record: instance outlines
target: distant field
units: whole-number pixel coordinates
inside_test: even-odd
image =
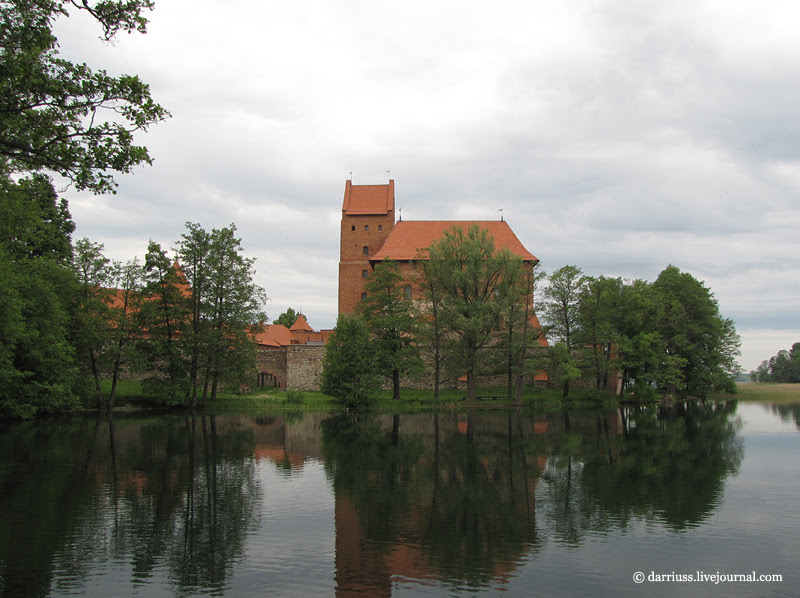
[[[800,402],[800,384],[782,384],[760,383],[738,383],[737,388],[736,399],[744,401],[785,402]]]

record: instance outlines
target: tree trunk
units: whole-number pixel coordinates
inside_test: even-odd
[[[95,354],[93,349],[89,350],[90,363],[95,385],[95,392],[96,390],[98,408],[101,412],[107,408],[103,401],[100,383],[100,377]]]
[[[392,372],[393,396],[393,400],[400,400],[400,374],[399,370],[395,368]]]
[[[467,386],[468,398],[471,403],[477,400],[476,382],[474,372],[472,369],[467,369]]]
[[[439,396],[440,382],[440,359],[439,348],[440,347],[436,346],[434,352],[434,400],[438,400]]]

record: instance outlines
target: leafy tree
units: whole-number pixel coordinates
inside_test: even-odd
[[[71,339],[73,298],[76,290],[70,264],[72,257],[71,236],[74,226],[64,201],[59,201],[51,183],[46,177],[38,175],[15,182],[0,168],[0,316],[0,417],[30,417],[37,414],[69,409],[77,405],[75,390],[78,374],[75,364],[75,352]]]
[[[531,369],[531,361],[534,356],[534,348],[538,346],[540,337],[544,334],[541,329],[534,329],[531,324],[534,316],[534,297],[535,291],[544,274],[536,268],[538,264],[523,268],[514,285],[509,288],[506,295],[501,298],[505,303],[501,321],[502,333],[496,346],[504,369],[507,375],[507,387],[509,399],[513,396],[516,404],[520,405],[524,374]]]
[[[336,325],[329,338],[323,363],[321,383],[321,391],[339,400],[344,406],[362,407],[368,405],[374,398],[380,387],[377,356],[367,323],[358,315],[340,314]]]
[[[421,260],[423,271],[422,284],[423,300],[422,305],[424,306],[421,315],[426,322],[419,327],[417,334],[420,341],[429,348],[430,360],[433,366],[434,376],[434,401],[439,398],[441,379],[441,372],[444,362],[444,349],[446,342],[444,326],[440,317],[441,311],[441,293],[433,277],[431,262],[425,259]]]
[[[91,242],[85,237],[76,242],[73,263],[74,270],[80,289],[76,314],[76,347],[88,366],[93,383],[98,408],[102,410],[106,408],[101,389],[101,356],[111,340],[109,336],[111,316],[110,308],[111,294],[109,288],[113,275],[111,268],[111,261],[103,255],[104,245]]]
[[[97,2],[69,0],[10,0],[0,4],[0,161],[12,172],[52,171],[68,179],[79,189],[87,189],[98,193],[113,192],[116,185],[109,171],[128,172],[138,164],[152,162],[146,148],[134,144],[134,133],[168,117],[168,112],[152,100],[148,86],[135,76],[127,75],[112,77],[102,70],[94,72],[85,64],[76,64],[59,57],[58,42],[53,30],[55,21],[75,11],[87,12],[100,24],[104,40],[110,40],[119,32],[145,32],[147,21],[142,12],[153,8],[151,0],[102,0]]]
[[[517,282],[522,269],[522,260],[506,249],[496,251],[493,238],[476,224],[472,224],[467,230],[456,226],[445,232],[441,239],[428,248],[429,262],[427,270],[428,283],[437,289],[440,299],[440,311],[439,318],[446,335],[448,351],[454,370],[466,372],[469,399],[475,400],[477,395],[475,375],[480,365],[482,350],[492,343],[499,328],[506,297]]]
[[[176,262],[172,263],[161,245],[150,240],[145,258],[141,308],[137,316],[138,326],[145,334],[138,347],[141,369],[149,375],[143,382],[144,391],[168,404],[181,404],[189,391],[185,359],[179,341],[181,337],[181,328],[190,318],[190,304],[188,300],[188,285]]]
[[[106,352],[107,368],[111,375],[111,386],[107,402],[108,411],[113,408],[118,381],[121,375],[123,366],[133,364],[136,358],[134,341],[142,334],[136,324],[136,317],[141,308],[143,277],[142,266],[137,257],[124,263],[114,261],[112,265],[112,277],[115,295],[109,305],[110,337]]]
[[[262,308],[267,299],[264,289],[253,282],[255,259],[242,256],[241,238],[236,237],[236,226],[232,224],[222,229],[212,229],[209,239],[206,303],[200,309],[208,324],[208,337],[203,398],[208,397],[207,392],[210,386],[210,399],[214,401],[220,382],[237,383],[255,368],[257,346],[251,335],[251,331],[267,318]]]
[[[415,341],[415,333],[417,320],[411,299],[405,296],[405,282],[397,262],[389,260],[377,265],[365,285],[366,297],[358,305],[359,312],[368,325],[374,340],[380,369],[392,382],[394,399],[400,399],[400,376],[405,373],[419,371],[422,367],[418,346]]]
[[[678,367],[681,380],[674,376],[663,376],[658,385],[671,394],[677,391],[688,394],[704,396],[713,390],[735,392],[734,378],[739,369],[735,359],[739,355],[740,340],[732,321],[721,317],[717,302],[710,290],[688,273],[682,272],[675,266],[667,266],[652,285],[659,305],[656,330],[666,342],[667,372]]]
[[[602,276],[597,278],[586,277],[581,293],[578,310],[578,319],[582,344],[590,348],[587,354],[587,365],[598,389],[607,390],[609,386],[609,376],[613,367],[612,356],[614,348],[619,346],[620,338],[619,324],[622,293],[625,284],[621,278],[607,278]]]
[[[302,315],[302,312],[296,311],[290,306],[286,311],[279,315],[277,319],[273,323],[277,325],[282,325],[290,329],[294,324],[299,316]]]
[[[790,350],[782,350],[768,360],[763,361],[757,369],[757,370],[750,373],[751,379],[756,382],[796,383],[800,383],[800,341],[793,344]]]
[[[191,386],[191,398],[193,405],[197,398],[198,379],[204,352],[203,344],[208,342],[209,333],[208,322],[205,311],[209,287],[208,256],[210,249],[211,235],[197,224],[186,222],[187,231],[183,235],[177,246],[177,256],[190,287],[190,321],[183,324],[185,333],[181,339],[189,354],[189,382]]]
[[[544,289],[543,314],[547,329],[548,336],[563,345],[563,349],[554,354],[554,365],[560,370],[564,370],[569,375],[556,375],[563,383],[563,397],[568,395],[571,381],[578,377],[573,375],[576,367],[573,353],[581,346],[581,341],[579,323],[579,308],[581,296],[585,283],[585,279],[580,269],[575,266],[567,265],[552,273],[548,279],[548,286]]]

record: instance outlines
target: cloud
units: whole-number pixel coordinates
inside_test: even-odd
[[[585,1],[562,3],[503,0],[490,4],[410,1],[391,5],[360,0],[297,3],[189,2],[157,2],[147,35],[122,36],[112,45],[99,43],[90,22],[83,18],[62,19],[58,26],[62,53],[113,73],[138,72],[174,117],[139,137],[156,159],[153,166],[119,178],[119,195],[108,199],[67,191],[80,236],[104,242],[113,257],[123,258],[152,238],[171,247],[188,219],[209,228],[236,222],[246,251],[258,259],[259,280],[272,298],[268,311],[302,307],[315,326],[332,326],[335,318],[339,218],[344,182],[352,171],[355,184],[395,182],[403,219],[498,219],[500,208],[520,239],[549,271],[574,263],[588,273],[652,280],[670,262],[700,278],[714,291],[723,313],[748,330],[796,330],[799,266],[796,260],[800,181],[800,41],[795,30],[798,8],[788,1],[760,4],[748,1],[676,3]]]

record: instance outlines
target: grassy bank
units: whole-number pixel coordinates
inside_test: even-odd
[[[742,401],[782,403],[800,402],[800,384],[747,383],[739,383],[737,386],[737,394],[732,397]]]
[[[478,400],[471,402],[467,399],[466,391],[462,389],[441,389],[439,397],[434,399],[432,390],[403,390],[399,401],[393,400],[391,390],[380,391],[371,408],[380,411],[405,412],[445,409],[457,409],[465,407],[506,407],[514,404],[508,397],[505,387],[486,387],[478,390]],[[340,404],[332,397],[313,391],[257,390],[247,393],[220,393],[214,403],[207,406],[214,411],[228,411],[257,409],[301,411],[335,410],[340,409]],[[552,409],[617,405],[617,397],[612,395],[580,390],[572,392],[567,399],[562,398],[560,390],[536,390],[527,387],[522,394],[522,405],[542,409]],[[135,381],[120,381],[117,388],[116,407],[124,409],[148,408],[152,403],[143,395],[140,383]],[[108,393],[110,385],[107,381],[103,387],[104,393]]]

